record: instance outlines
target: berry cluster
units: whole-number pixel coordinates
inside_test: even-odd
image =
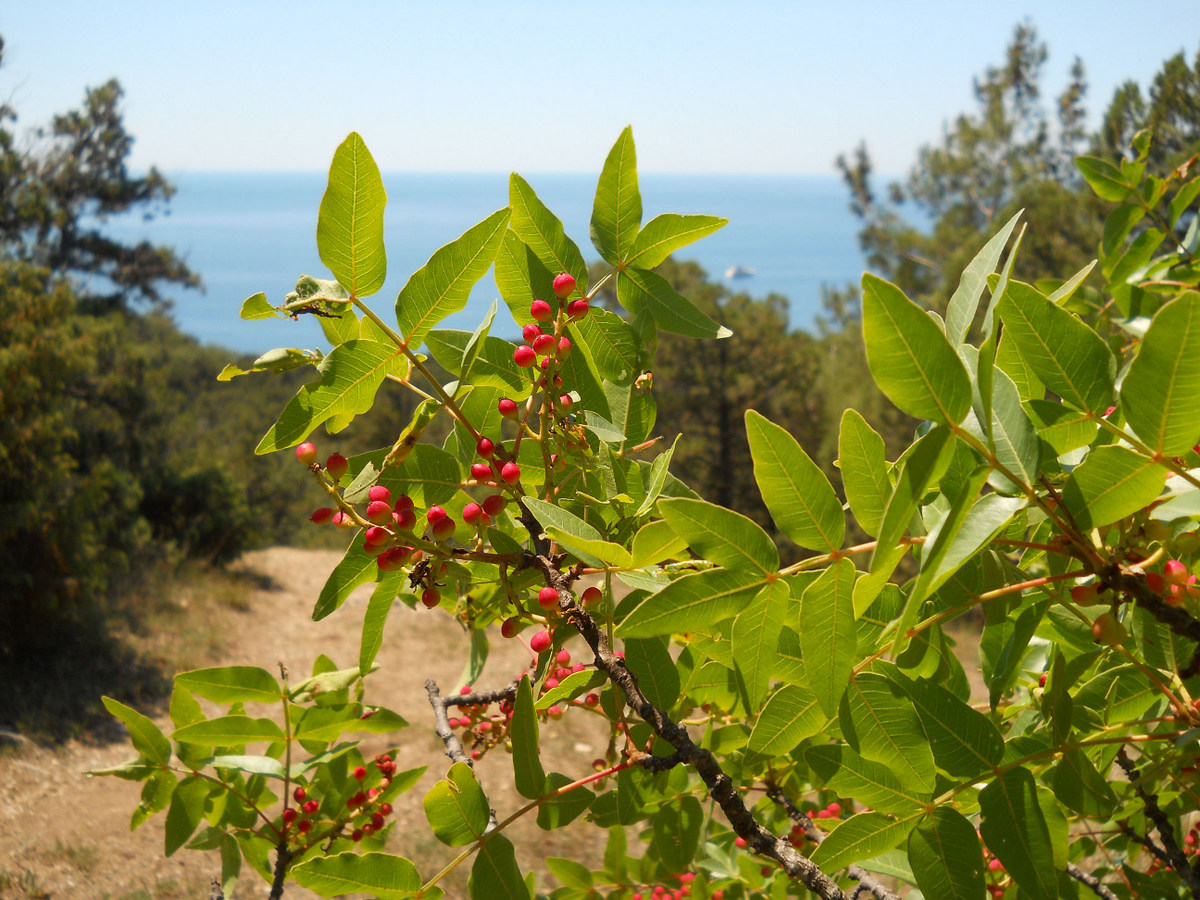
[[[685,872],[674,876],[679,883],[679,887],[672,887],[662,884],[640,886],[631,896],[631,900],[681,900],[686,897],[692,897],[692,885],[695,879],[695,873]],[[721,900],[724,896],[724,890],[709,891],[706,895],[714,900]]]
[[[286,833],[290,831],[289,840],[298,844],[304,844],[314,830],[322,832],[322,837],[342,833],[346,827],[353,827],[349,836],[353,842],[361,841],[366,836],[384,829],[393,810],[392,804],[379,800],[381,795],[390,785],[397,766],[389,753],[375,757],[374,765],[380,776],[378,785],[359,790],[345,801],[344,807],[328,818],[323,819],[318,816],[322,803],[303,786],[296,787],[292,796],[297,806],[285,808],[281,816],[281,830]],[[362,784],[368,779],[368,768],[359,764],[352,772],[353,778]]]

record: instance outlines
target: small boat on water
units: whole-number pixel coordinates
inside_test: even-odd
[[[739,265],[735,265],[728,268],[725,272],[726,279],[737,279],[749,277],[755,274],[757,270]]]

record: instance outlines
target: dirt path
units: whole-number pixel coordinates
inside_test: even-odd
[[[138,801],[140,785],[111,778],[85,778],[82,772],[119,764],[135,755],[127,743],[98,746],[71,742],[58,749],[31,748],[0,758],[0,897],[105,898],[112,900],[179,900],[209,897],[209,878],[220,871],[214,854],[182,850],[169,859],[163,856],[163,814],[133,832],[129,830],[129,818]],[[411,728],[364,744],[368,757],[392,743],[401,744],[400,769],[429,765],[423,781],[397,804],[398,823],[388,848],[415,860],[422,874],[429,875],[454,854],[431,837],[419,801],[449,765],[430,726],[431,716],[423,687],[426,678],[435,678],[446,692],[455,687],[467,654],[466,636],[448,616],[396,606],[389,620],[377,671],[368,681],[368,699],[391,706],[410,722]],[[318,623],[308,615],[325,578],[340,557],[336,552],[277,548],[249,554],[240,565],[270,580],[268,589],[247,589],[246,610],[230,610],[228,643],[219,664],[259,665],[273,670],[279,660],[296,676],[308,675],[318,653],[326,653],[342,668],[357,661],[363,607],[371,588],[359,589],[339,612]],[[585,775],[603,737],[574,713],[543,742],[543,749],[555,752],[555,769]],[[574,829],[548,834],[522,819],[512,834],[528,865],[545,872],[539,862],[546,856],[579,854],[581,834]],[[478,765],[479,776],[501,818],[521,805],[512,788],[511,763],[503,752],[493,752]],[[502,685],[525,665],[529,657],[516,641],[494,640],[485,680],[487,687]],[[244,867],[236,898],[267,897],[267,885]],[[465,869],[444,885],[450,896],[465,896]],[[584,850],[593,849],[603,834],[587,826]],[[288,899],[313,896],[293,886],[287,892]]]

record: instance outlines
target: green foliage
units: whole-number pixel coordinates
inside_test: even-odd
[[[845,500],[793,434],[760,409],[716,426],[746,429],[752,484],[778,531],[694,493],[670,473],[683,454],[648,441],[659,389],[649,384],[655,337],[664,330],[719,336],[666,277],[636,266],[647,232],[682,235],[686,224],[663,216],[641,228],[632,135],[624,131],[603,167],[593,219],[596,246],[613,267],[616,307],[594,320],[581,253],[525,180],[512,176],[511,205],[445,248],[418,274],[429,289],[401,292],[395,326],[368,307],[350,285],[307,279],[278,309],[324,312],[333,350],[309,358],[319,377],[286,406],[258,450],[290,448],[324,421],[330,434],[370,411],[381,385],[423,376],[422,406],[377,450],[351,457],[343,474],[317,461],[303,466],[355,536],[312,611],[315,618],[341,613],[355,586],[377,584],[364,616],[361,665],[341,670],[322,656],[309,680],[290,686],[253,665],[186,673],[176,679],[169,735],[127,705],[105,701],[128,729],[138,758],[106,773],[145,783],[133,825],[166,810],[167,849],[233,847],[265,880],[295,878],[324,897],[359,890],[395,897],[440,897],[445,873],[469,860],[471,897],[531,897],[505,828],[529,812],[549,831],[584,816],[611,836],[603,861],[553,860],[556,898],[630,895],[673,880],[698,896],[780,897],[798,888],[832,899],[856,881],[883,899],[914,886],[930,896],[977,896],[982,888],[1040,898],[1138,882],[1143,893],[1200,889],[1187,863],[1200,687],[1200,420],[1194,415],[1192,320],[1200,279],[1194,238],[1173,225],[1196,210],[1187,168],[1157,177],[1139,160],[1081,169],[1113,204],[1097,267],[1052,285],[1018,280],[1015,218],[970,248],[944,326],[890,280],[864,277],[863,355],[881,392],[922,424],[895,458],[861,415],[847,412],[838,436]],[[382,756],[368,769],[350,737],[402,728],[400,716],[368,701],[370,670],[393,601],[416,603],[451,612],[472,635],[468,677],[487,681],[487,642],[533,625],[533,661],[514,684],[445,697],[428,681],[433,723],[452,764],[422,803],[434,837],[464,851],[438,874],[383,849],[392,825],[382,805],[413,782]],[[475,333],[431,339],[458,379],[444,385],[412,344],[453,307],[438,300],[492,264],[517,320],[547,329],[525,335],[541,364],[487,345],[491,313]],[[541,750],[540,739],[564,714],[592,716],[609,737],[606,754],[584,773]],[[518,806],[505,810],[472,761],[510,744]],[[982,682],[973,687],[945,626],[972,614],[984,624],[957,637],[974,643]],[[573,673],[557,652],[575,634],[586,642],[590,660]],[[336,264],[354,274],[376,243],[347,241]],[[1012,90],[1040,62],[1032,44],[1009,60]],[[357,203],[330,203],[331,233],[353,232]],[[455,423],[438,446],[411,440],[441,415]],[[640,828],[643,853],[630,857],[621,826]],[[774,372],[768,359],[749,353],[737,365]],[[388,848],[416,856],[412,838],[395,834]],[[1131,204],[1142,209],[1140,231],[1125,228]],[[222,857],[226,882],[238,875],[233,852]],[[605,584],[575,596],[584,574]],[[336,160],[329,191],[346,190]],[[281,717],[245,707],[279,703]],[[224,706],[208,717],[196,698]],[[614,604],[614,579],[631,589]],[[711,304],[721,319],[735,304]]]

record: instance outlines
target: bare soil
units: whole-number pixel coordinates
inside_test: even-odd
[[[163,857],[163,813],[131,833],[129,819],[139,800],[140,784],[109,778],[88,778],[84,771],[114,766],[136,755],[120,736],[109,742],[74,741],[53,749],[30,744],[0,756],[0,898],[110,898],[114,900],[179,900],[208,897],[210,879],[221,871],[214,853],[182,850],[170,858]],[[436,872],[457,853],[437,843],[426,824],[420,800],[450,765],[435,734],[423,682],[433,677],[445,693],[457,688],[468,648],[467,635],[447,615],[397,605],[392,611],[378,661],[381,669],[368,679],[366,700],[393,708],[408,720],[410,728],[366,742],[362,750],[370,757],[390,746],[400,746],[399,769],[428,765],[421,783],[397,803],[397,818],[388,849],[413,859],[425,878]],[[229,609],[219,655],[208,664],[286,665],[295,679],[307,675],[319,653],[327,654],[341,668],[357,662],[362,616],[370,586],[358,590],[340,611],[317,623],[308,615],[323,583],[341,555],[337,552],[275,548],[248,554],[238,565],[260,577],[246,580],[246,598]],[[541,888],[553,887],[543,864],[546,856],[571,856],[598,865],[604,833],[583,823],[552,833],[541,832],[527,815],[511,831],[524,870],[536,870]],[[578,778],[590,772],[591,761],[602,754],[606,735],[586,713],[576,710],[543,734],[542,752],[556,770]],[[512,788],[511,759],[495,750],[477,764],[478,776],[501,820],[525,803]],[[481,687],[502,687],[530,661],[520,642],[501,640],[497,634]],[[269,886],[245,866],[236,898],[266,898]],[[442,883],[450,897],[464,897],[469,860]],[[314,896],[292,885],[284,896],[302,898]],[[170,726],[164,709],[155,718],[164,729]]]

